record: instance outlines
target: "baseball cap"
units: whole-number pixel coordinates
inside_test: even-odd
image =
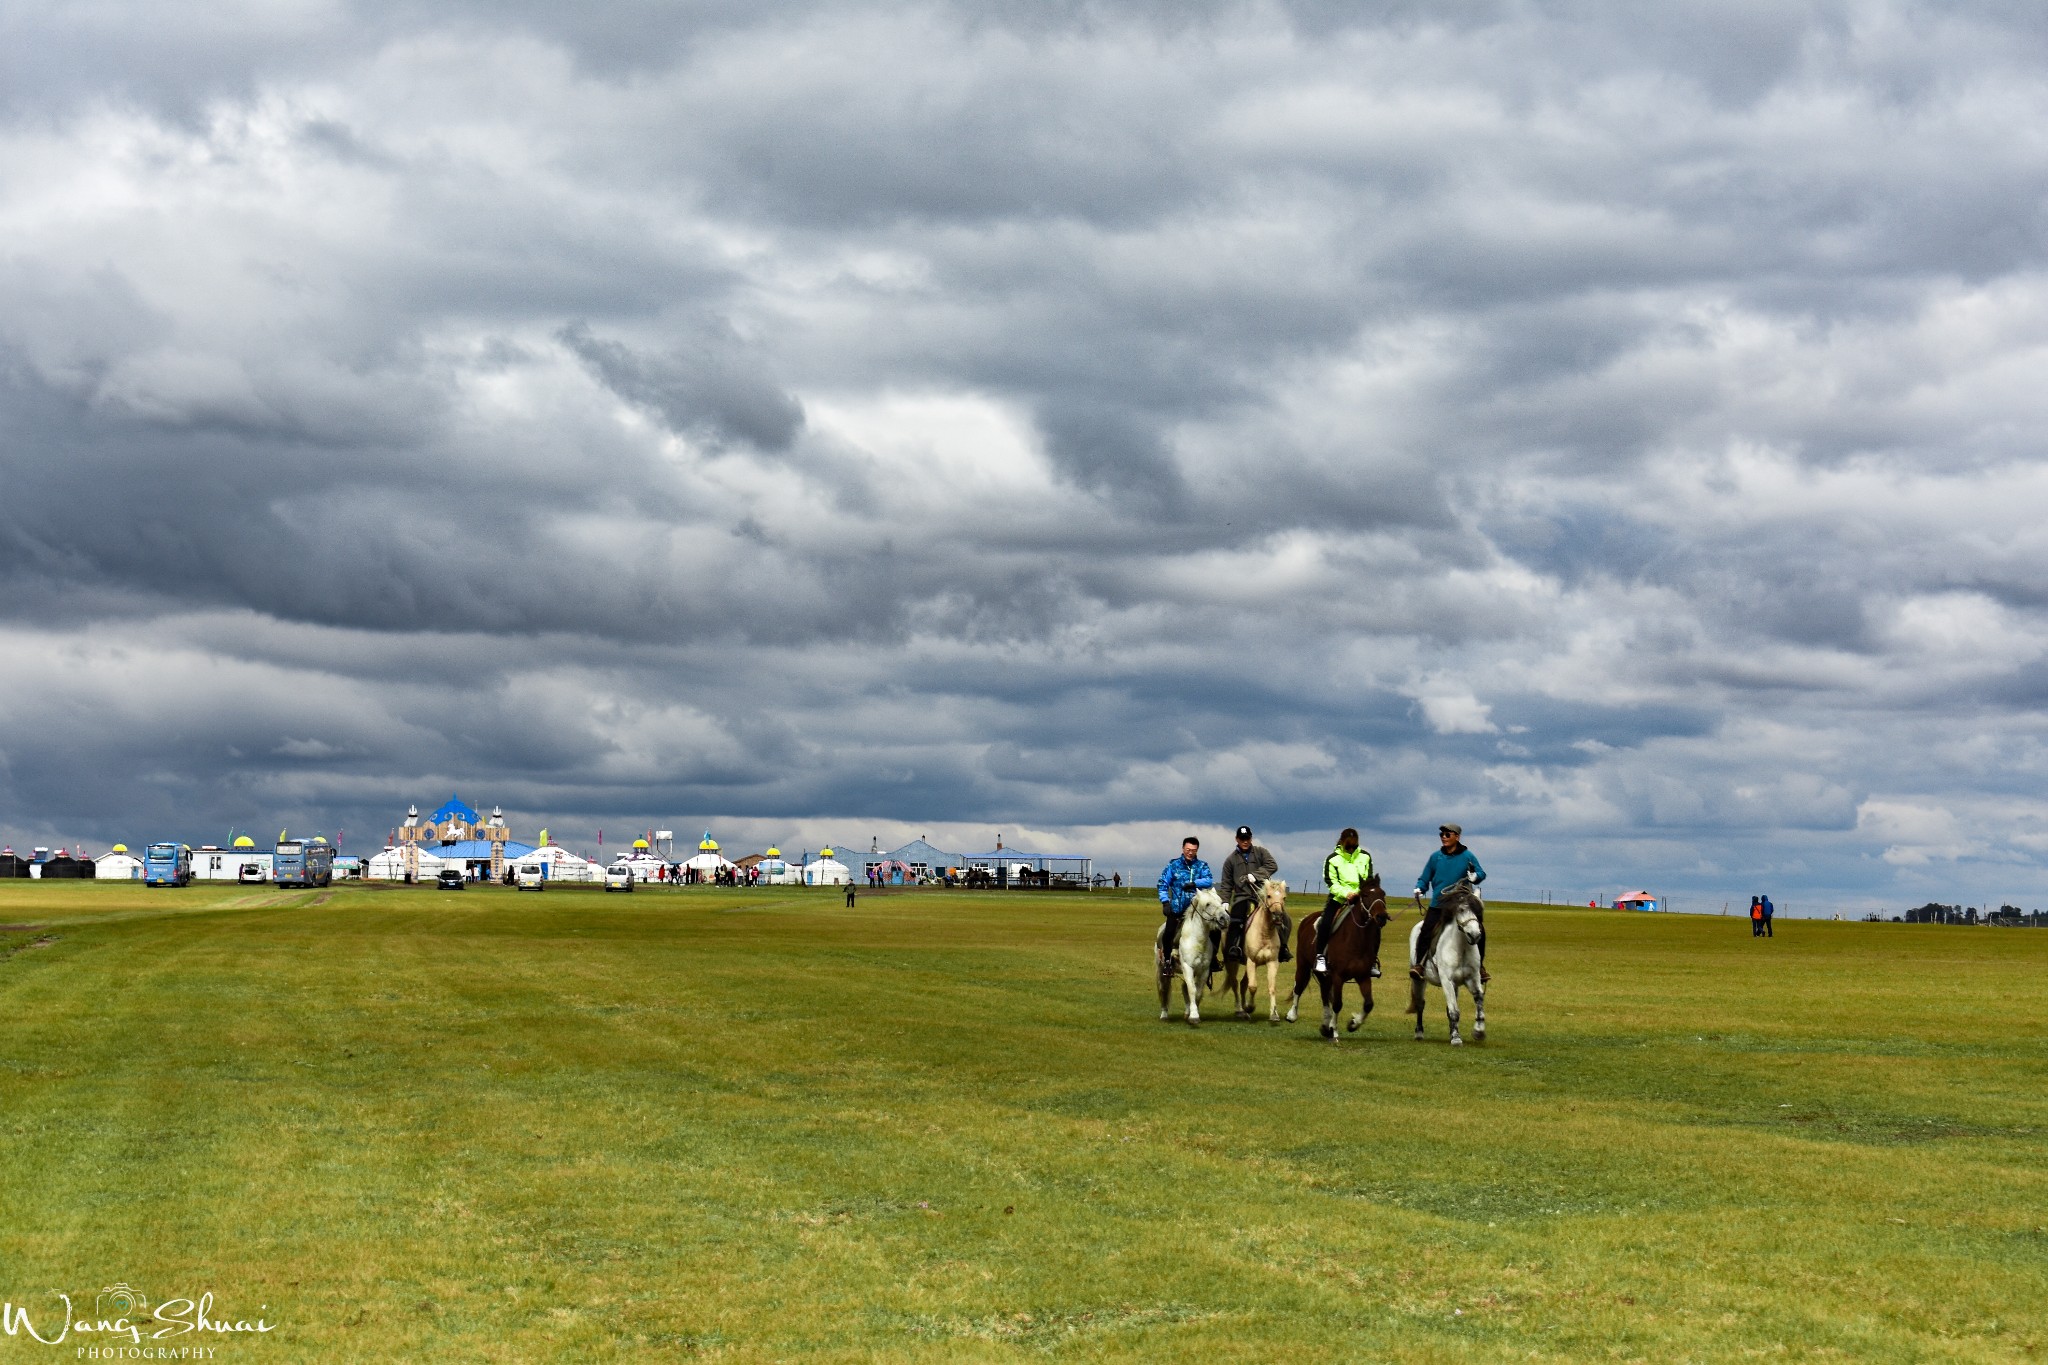
[[[1253,833],[1249,826],[1240,825],[1236,831],[1236,837],[1241,838],[1248,838],[1252,837]]]
[[[1455,823],[1445,823],[1438,828],[1440,833],[1447,833],[1457,836],[1462,836],[1462,826]]]

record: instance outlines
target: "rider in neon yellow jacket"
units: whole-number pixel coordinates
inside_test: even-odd
[[[1345,908],[1361,901],[1365,884],[1373,874],[1371,854],[1359,845],[1357,829],[1347,828],[1340,834],[1337,846],[1325,861],[1324,874],[1328,897],[1317,927],[1315,950],[1315,971],[1328,971],[1325,955],[1329,939]]]

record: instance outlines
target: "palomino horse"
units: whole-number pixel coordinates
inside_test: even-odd
[[[1331,935],[1326,950],[1328,974],[1319,980],[1324,1004],[1324,1017],[1320,1033],[1333,1042],[1337,1042],[1336,1020],[1341,1012],[1344,982],[1356,981],[1363,996],[1360,1011],[1346,1024],[1346,1032],[1355,1031],[1374,1007],[1371,982],[1380,947],[1382,930],[1388,919],[1384,893],[1376,874],[1368,879],[1357,902],[1339,906],[1335,912],[1342,917]],[[1319,916],[1307,916],[1300,927],[1296,947],[1296,976],[1287,1021],[1296,1021],[1299,1001],[1314,973],[1316,927]]]
[[[1279,880],[1257,881],[1244,937],[1244,961],[1226,963],[1225,990],[1235,998],[1239,1017],[1248,1019],[1254,1016],[1257,990],[1257,968],[1264,966],[1269,1004],[1269,1023],[1279,1023],[1277,1003],[1277,968],[1281,940],[1278,923],[1286,907],[1287,883]]]
[[[1166,923],[1155,933],[1155,946],[1158,951],[1158,985],[1161,1021],[1169,1018],[1169,997],[1176,974],[1182,983],[1188,1024],[1198,1027],[1200,1019],[1198,1005],[1213,967],[1210,932],[1228,927],[1229,911],[1214,889],[1196,890],[1183,917],[1177,943],[1169,946],[1165,941]]]
[[[1484,906],[1471,883],[1463,881],[1440,893],[1440,907],[1445,917],[1432,952],[1421,963],[1422,979],[1411,979],[1411,1000],[1408,1012],[1415,1014],[1415,1040],[1424,1039],[1424,983],[1438,985],[1444,993],[1451,1045],[1461,1046],[1458,988],[1462,985],[1471,995],[1474,1013],[1473,1038],[1480,1043],[1485,1040],[1484,985],[1479,942],[1483,929],[1479,915]],[[1409,961],[1416,962],[1421,922],[1410,933]]]

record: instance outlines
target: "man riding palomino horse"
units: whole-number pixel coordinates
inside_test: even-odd
[[[1230,924],[1224,944],[1223,962],[1245,962],[1245,934],[1260,883],[1278,875],[1277,861],[1269,850],[1255,843],[1251,827],[1240,825],[1235,833],[1236,848],[1224,861],[1221,873],[1222,894],[1230,908]],[[1282,911],[1275,929],[1279,937],[1279,962],[1292,960],[1288,942],[1292,928],[1291,919]]]
[[[1159,940],[1158,955],[1162,967],[1172,958],[1180,933],[1183,918],[1195,891],[1214,887],[1214,879],[1210,868],[1199,856],[1199,838],[1190,834],[1182,842],[1181,856],[1169,862],[1158,879],[1158,892],[1166,924]]]
[[[1468,881],[1475,887],[1485,880],[1486,874],[1471,850],[1462,844],[1462,826],[1446,822],[1439,830],[1441,847],[1431,855],[1415,887],[1418,903],[1426,890],[1431,895],[1410,968],[1410,976],[1419,982],[1423,977],[1422,962],[1428,958],[1446,916],[1442,902],[1443,895],[1462,882]],[[1482,905],[1474,895],[1472,907],[1481,927],[1477,945],[1480,956],[1482,983],[1490,981],[1490,974],[1484,971],[1485,939]]]

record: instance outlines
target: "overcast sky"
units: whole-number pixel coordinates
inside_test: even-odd
[[[1056,847],[1156,870],[1187,827],[1221,845],[1247,819],[1299,876],[1349,823],[1400,879],[1414,877],[1442,819],[1462,820],[1501,893],[1583,899],[1643,885],[1700,910],[1765,889],[1796,910],[2048,900],[2048,472],[2041,435],[2048,398],[2048,22],[2035,0],[1388,3],[490,3],[312,0],[191,6],[11,0],[0,15],[0,833],[17,845],[342,829],[353,851],[454,792],[577,847],[660,825],[746,847],[901,840]]]

